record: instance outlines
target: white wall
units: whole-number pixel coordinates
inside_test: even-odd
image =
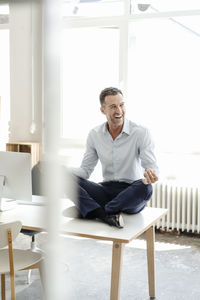
[[[41,142],[42,136],[42,49],[42,12],[40,0],[33,1],[33,22],[31,16],[31,1],[24,0],[10,1],[10,88],[11,92],[10,97],[10,110],[10,124],[9,141],[30,141]],[[33,31],[34,75],[34,90],[35,106],[34,110],[36,129],[33,135],[30,131],[30,129],[32,118],[32,37],[31,32]],[[33,23],[33,27],[30,26]]]

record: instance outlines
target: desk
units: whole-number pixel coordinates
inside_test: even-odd
[[[154,246],[155,234],[154,225],[167,213],[167,209],[153,208],[146,207],[143,211],[135,215],[123,215],[125,226],[122,230],[115,227],[111,227],[104,223],[92,220],[77,219],[62,217],[61,233],[89,238],[112,241],[113,245],[112,250],[112,266],[111,279],[110,300],[120,300],[120,285],[123,250],[124,246],[144,233],[146,234],[147,250],[148,276],[149,290],[150,298],[155,298],[155,277]],[[0,222],[6,222],[18,219],[22,222],[24,229],[41,230],[46,228],[45,223],[45,218],[46,208],[42,206],[23,205],[19,205],[16,209],[0,213]],[[62,208],[70,206],[65,204]]]
[[[0,213],[0,223],[5,222],[11,222],[16,220],[20,220],[22,223],[22,228],[32,230],[41,231],[46,229],[46,217],[45,219],[46,213],[46,208],[45,206],[41,206],[31,205],[30,204],[26,205],[20,205],[22,204],[18,205],[14,209],[1,212]]]

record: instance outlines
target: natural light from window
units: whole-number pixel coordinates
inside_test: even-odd
[[[124,5],[123,0],[74,0],[65,0],[63,6],[62,11],[62,15],[65,16],[71,16],[78,17],[82,16],[87,17],[107,16],[122,15],[124,12]]]
[[[91,128],[105,121],[99,110],[99,94],[102,89],[111,85],[121,87],[121,79],[123,82],[122,86],[127,87],[126,94],[127,118],[148,127],[152,133],[156,144],[161,179],[177,181],[182,184],[198,185],[198,171],[200,167],[200,142],[198,131],[200,127],[199,106],[200,91],[199,87],[200,51],[200,16],[194,12],[200,8],[200,1],[181,1],[151,0],[149,1],[131,1],[131,7],[132,16],[128,22],[129,26],[124,26],[124,19],[120,19],[120,13],[116,25],[112,27],[110,25],[97,27],[97,22],[93,25],[92,21],[87,18],[87,25],[81,24],[79,19],[79,26],[70,24],[71,28],[63,30],[62,41],[63,56],[62,61],[63,86],[62,115],[62,137],[82,141],[84,145],[88,133]],[[79,1],[78,5],[79,9],[88,6],[91,10],[98,6],[113,5],[113,12],[120,1],[105,1]],[[134,13],[142,13],[144,12],[152,13],[152,17],[134,18]],[[171,15],[158,17],[160,12],[168,12],[179,11],[178,16]],[[79,162],[84,147],[74,159]],[[103,13],[103,8],[101,12],[104,16],[112,15],[110,10]],[[124,64],[123,57],[127,57],[127,70]],[[124,35],[128,35],[128,43],[124,43]],[[138,4],[146,4],[145,10]]]
[[[200,1],[198,0],[131,0],[131,10],[133,14],[136,13],[151,13],[157,11],[161,12],[172,11],[185,11],[189,10],[200,9]]]
[[[119,33],[117,28],[82,28],[80,29],[67,29],[63,31],[63,56],[62,60],[63,72],[63,105],[62,109],[63,117],[63,137],[76,139],[85,140],[90,129],[105,120],[100,112],[99,93],[106,86],[118,85],[118,66],[119,54],[118,50],[119,40]]]
[[[191,181],[198,178],[197,170],[200,166],[199,156],[195,154],[200,153],[200,139],[198,138],[200,125],[199,112],[199,106],[200,92],[199,88],[200,50],[200,32],[196,31],[200,22],[199,17],[180,17],[173,20],[164,19],[146,20],[138,21],[131,24],[129,71],[129,83],[128,110],[130,118],[149,127],[153,133],[159,153],[171,153],[171,156],[163,155],[161,163],[164,170],[171,168],[171,177],[178,175],[179,179],[185,176],[185,169],[189,172]]]

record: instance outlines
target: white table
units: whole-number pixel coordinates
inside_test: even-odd
[[[10,222],[16,220],[20,220],[22,223],[22,228],[25,229],[34,230],[39,231],[46,230],[46,207],[44,206],[28,205],[23,205],[19,204],[21,205],[17,205],[17,207],[11,210],[0,212],[0,222]]]
[[[123,214],[123,217],[125,225],[123,229],[119,229],[115,227],[111,227],[106,224],[99,222],[91,220],[78,219],[74,219],[66,218],[66,220],[62,227],[63,232],[73,235],[89,238],[112,241],[113,242],[112,253],[112,264],[111,281],[110,300],[120,300],[120,287],[121,273],[123,250],[124,245],[127,244],[144,233],[146,234],[147,248],[148,275],[149,289],[149,294],[151,298],[155,298],[155,275],[154,248],[155,234],[154,225],[167,213],[167,209],[154,208],[150,208],[146,207],[143,211],[138,214],[134,215],[129,215]]]
[[[153,208],[146,207],[143,211],[135,215],[123,215],[125,226],[122,230],[115,227],[108,226],[108,225],[98,221],[64,217],[62,217],[62,224],[61,229],[62,233],[89,238],[112,241],[113,245],[112,250],[112,266],[111,279],[110,300],[120,300],[120,285],[123,250],[124,246],[145,232],[146,237],[147,247],[148,277],[149,289],[149,295],[151,298],[155,298],[155,272],[154,249],[155,232],[154,225],[167,213],[167,209]],[[0,212],[0,222],[8,222],[14,220],[21,220],[24,229],[37,230],[46,230],[46,207],[42,206],[23,205],[19,205],[13,210]],[[63,209],[68,206],[64,204]]]

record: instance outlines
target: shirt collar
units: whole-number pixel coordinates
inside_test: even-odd
[[[122,134],[123,132],[129,135],[130,134],[130,130],[129,121],[126,119],[124,119],[124,124],[122,130]]]
[[[122,132],[120,133],[124,133],[123,132],[127,134],[128,136],[130,134],[130,130],[129,121],[126,119],[124,119],[124,124],[123,125]],[[103,133],[107,133],[108,131],[107,122],[105,122],[103,128]]]

